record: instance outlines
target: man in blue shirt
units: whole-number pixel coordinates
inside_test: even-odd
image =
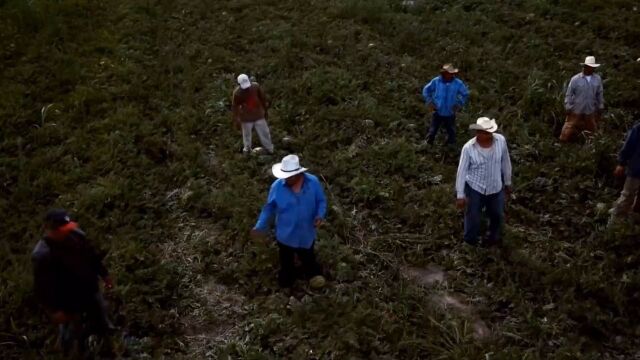
[[[431,125],[427,137],[427,142],[432,145],[439,129],[443,124],[448,136],[447,143],[454,146],[456,141],[455,122],[456,113],[466,104],[469,94],[468,90],[464,82],[457,78],[458,69],[454,68],[452,64],[445,64],[441,69],[441,74],[430,81],[423,89],[422,95],[427,106],[433,113]]]
[[[300,166],[299,159],[297,155],[287,155],[281,162],[272,166],[272,174],[279,179],[273,182],[266,202],[255,226],[251,232],[254,237],[263,235],[267,232],[271,222],[275,220],[275,234],[279,249],[280,267],[278,279],[279,285],[284,288],[290,288],[296,280],[294,257],[297,255],[301,262],[304,273],[310,280],[312,287],[322,287],[325,282],[321,267],[316,261],[314,251],[314,245],[316,237],[316,230],[324,221],[326,214],[327,203],[321,183],[316,176],[306,172],[308,170]]]
[[[613,208],[610,210],[611,216],[609,223],[611,225],[621,218],[628,215],[634,206],[640,186],[640,124],[636,124],[629,132],[627,136],[624,144],[618,156],[618,164],[614,171],[615,177],[624,177],[626,172],[626,178],[624,186],[619,198],[614,204]]]

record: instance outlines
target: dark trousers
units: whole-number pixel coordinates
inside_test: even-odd
[[[480,231],[482,211],[484,208],[489,219],[489,234],[487,240],[490,243],[497,243],[500,239],[500,232],[504,219],[504,206],[505,202],[504,189],[498,193],[489,195],[485,195],[473,190],[468,184],[465,185],[466,205],[464,220],[464,241],[470,244],[474,245],[478,243],[478,236]]]
[[[280,268],[278,278],[279,285],[284,288],[292,287],[297,277],[297,272],[295,264],[295,255],[297,255],[301,263],[304,277],[310,278],[322,274],[321,266],[316,262],[313,244],[310,249],[299,248],[295,248],[282,244],[278,242],[279,252]]]
[[[444,126],[448,136],[447,140],[447,144],[455,144],[456,142],[455,119],[455,115],[451,116],[442,116],[434,112],[432,117],[432,121],[428,132],[427,139],[427,143],[433,143],[438,132],[441,126]]]
[[[72,318],[69,322],[59,325],[59,342],[63,352],[67,355],[73,354],[82,355],[86,350],[86,342],[90,335],[94,334],[104,338],[113,326],[107,315],[107,306],[102,294],[99,292],[88,299],[85,311],[81,313],[69,314]]]

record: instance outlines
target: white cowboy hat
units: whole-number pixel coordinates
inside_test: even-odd
[[[581,63],[581,65],[584,65],[595,68],[600,66],[601,64],[596,63],[595,57],[593,56],[587,56],[585,59],[584,63]]]
[[[246,89],[250,87],[251,86],[251,82],[249,78],[246,74],[241,74],[237,77],[237,81],[240,86],[242,89]]]
[[[272,168],[272,172],[275,177],[279,179],[285,179],[290,177],[307,171],[307,169],[300,166],[299,159],[297,155],[292,154],[284,157],[281,162],[273,165]]]
[[[495,120],[496,119],[492,119],[485,117],[482,117],[478,118],[475,124],[471,124],[468,129],[475,130],[479,130],[488,132],[492,133],[496,131],[498,128],[498,126]]]
[[[448,64],[444,64],[441,69],[441,72],[447,72],[453,74],[458,73],[459,69],[455,68],[454,67],[451,63],[446,63]]]

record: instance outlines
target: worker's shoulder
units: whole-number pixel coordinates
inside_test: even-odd
[[[84,239],[86,239],[86,233],[80,228],[76,228],[70,233],[70,237],[71,236],[78,238],[77,237]]]
[[[582,77],[584,73],[580,72],[578,73],[577,73],[571,77],[571,81],[577,80],[578,79]]]
[[[470,139],[463,145],[462,150],[463,151],[465,151],[472,147],[475,143],[476,141],[475,137],[473,137]]]
[[[311,181],[312,182],[320,184],[320,182],[319,178],[315,175],[311,173],[307,172],[305,172],[305,177]]]
[[[506,137],[503,135],[499,133],[494,133],[494,138],[495,138],[499,141],[505,141],[506,143]]]
[[[455,84],[460,85],[465,85],[465,82],[461,79],[457,77],[455,77],[453,81],[454,81]]]
[[[40,239],[35,246],[32,252],[31,256],[33,261],[38,262],[46,259],[49,258],[51,251],[50,247],[44,239]]]

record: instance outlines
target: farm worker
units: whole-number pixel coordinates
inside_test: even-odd
[[[469,91],[463,81],[456,77],[459,70],[451,64],[444,64],[440,71],[440,75],[432,79],[423,89],[422,94],[425,102],[432,114],[432,119],[427,138],[427,143],[433,144],[439,129],[443,124],[447,134],[447,144],[451,145],[455,145],[456,141],[456,135],[455,124],[456,114],[466,103],[469,95]]]
[[[609,224],[612,224],[621,218],[629,214],[634,207],[639,204],[633,204],[640,188],[640,122],[632,128],[627,135],[623,146],[618,155],[618,164],[613,172],[616,177],[622,177],[626,175],[626,178],[622,192],[610,211],[611,215]]]
[[[494,245],[500,243],[500,233],[504,217],[504,208],[506,197],[511,195],[511,186],[512,168],[507,143],[505,137],[494,132],[498,129],[495,119],[481,117],[468,128],[475,131],[475,137],[468,141],[462,148],[456,179],[456,204],[457,208],[464,211],[464,241],[472,245],[477,245],[481,222],[482,209],[486,210],[489,220],[489,233],[487,238],[483,240],[483,245]]]
[[[323,224],[326,215],[327,203],[321,183],[317,177],[307,172],[307,169],[300,165],[298,155],[288,155],[279,163],[272,166],[272,172],[276,179],[271,186],[267,200],[251,233],[254,237],[264,235],[268,230],[272,221],[275,220],[275,235],[279,249],[279,256],[280,266],[278,278],[279,285],[284,288],[291,288],[296,278],[294,263],[294,256],[298,256],[302,264],[303,271],[313,287],[322,287],[325,283],[321,266],[315,261],[314,246],[316,238],[316,229]]]
[[[271,139],[269,128],[267,124],[269,103],[267,102],[265,94],[261,87],[258,83],[250,81],[249,77],[245,74],[240,74],[237,78],[238,86],[234,89],[232,99],[232,118],[234,125],[242,130],[243,142],[243,152],[246,154],[250,152],[252,148],[252,130],[255,129],[262,145],[268,153],[273,153],[274,148]]]
[[[103,337],[114,328],[107,316],[106,304],[99,288],[99,277],[103,280],[105,289],[113,289],[113,283],[100,255],[90,243],[76,222],[71,221],[68,213],[61,209],[52,209],[46,215],[44,221],[44,236],[36,245],[32,254],[35,294],[51,317],[53,323],[59,327],[59,343],[66,355],[75,350],[82,354],[85,350],[85,342],[92,333]]]
[[[574,139],[576,134],[587,131],[589,135],[593,135],[597,129],[597,125],[599,121],[604,108],[603,85],[601,77],[595,73],[595,69],[600,66],[596,61],[594,56],[587,56],[582,64],[583,68],[582,72],[572,77],[567,88],[564,102],[566,114],[566,119],[559,138],[563,142],[568,142]]]

